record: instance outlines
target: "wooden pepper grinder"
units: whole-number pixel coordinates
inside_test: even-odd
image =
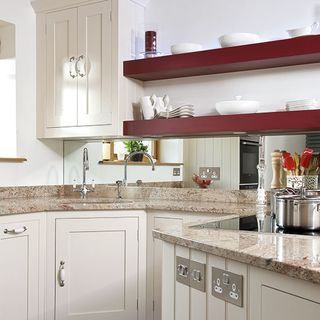
[[[273,178],[271,184],[271,188],[274,189],[282,188],[281,173],[281,164],[282,154],[279,150],[275,150],[275,151],[271,153],[272,161]]]

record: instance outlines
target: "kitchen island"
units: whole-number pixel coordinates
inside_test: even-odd
[[[314,319],[318,317],[320,309],[320,236],[311,236],[218,229],[199,227],[199,223],[189,223],[179,229],[168,227],[153,231],[153,236],[159,241],[163,241],[163,249],[162,266],[163,270],[162,287],[162,313],[166,319],[219,319],[235,319],[239,320],[244,319],[264,320],[271,319]],[[219,221],[230,218],[222,217],[216,217],[212,221]]]

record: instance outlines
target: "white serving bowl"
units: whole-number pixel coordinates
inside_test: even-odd
[[[219,40],[221,47],[225,48],[226,47],[230,47],[243,45],[252,44],[260,42],[260,36],[256,34],[250,33],[233,33],[231,34],[227,34],[220,37],[219,36]]]
[[[181,44],[176,44],[171,46],[171,53],[174,54],[179,54],[193,52],[202,50],[202,45],[193,43],[179,43]]]
[[[247,100],[241,100],[241,96],[237,96],[235,100],[217,102],[215,106],[216,107],[216,111],[221,115],[240,114],[252,113],[256,113],[258,110],[260,106],[260,102],[259,101]]]
[[[298,28],[287,30],[287,32],[291,38],[293,38],[303,36],[310,35],[315,33],[319,27],[319,22],[314,22],[312,25],[300,28]]]

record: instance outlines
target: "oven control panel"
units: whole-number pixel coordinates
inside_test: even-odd
[[[242,307],[243,305],[243,276],[226,271],[218,268],[212,267],[212,295],[220,299],[235,305]]]

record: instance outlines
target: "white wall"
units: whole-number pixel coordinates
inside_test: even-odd
[[[60,184],[63,182],[63,147],[62,142],[44,142],[36,140],[36,72],[36,39],[35,16],[29,0],[0,0],[0,20],[7,21],[16,24],[16,53],[17,93],[17,156],[28,158],[28,162],[18,164],[8,163],[0,163],[0,186],[27,185]]]
[[[234,0],[225,1],[211,0],[192,1],[188,0],[151,0],[146,9],[146,27],[155,26],[158,32],[158,49],[166,54],[170,53],[170,46],[175,43],[188,42],[200,43],[207,49],[220,47],[217,38],[224,34],[234,32],[252,32],[260,34],[264,39],[279,39],[287,37],[285,30],[311,24],[316,20],[320,20],[320,2],[315,0],[285,0],[281,1],[275,0],[264,1],[246,0],[242,1]],[[247,99],[260,100],[263,111],[283,109],[287,100],[309,98],[317,98],[320,102],[320,92],[315,84],[320,83],[320,63],[306,66],[291,67],[196,77],[148,82],[144,83],[146,95],[155,94],[161,96],[168,94],[173,105],[183,103],[194,103],[196,115],[216,114],[215,105],[217,101],[233,99],[237,95],[241,95]],[[270,158],[270,150],[274,148],[283,148],[283,141],[287,140],[291,144],[295,138],[275,139],[265,154]],[[185,174],[186,179],[196,168],[192,159],[189,165],[186,159]],[[196,154],[198,149],[206,142],[197,141],[190,144],[191,153]],[[297,149],[301,149],[301,138],[296,144]],[[268,177],[266,186],[271,179],[269,168],[267,173]],[[201,154],[196,156],[201,160]],[[208,154],[203,156],[208,159]]]
[[[227,1],[209,0],[203,0],[199,2],[188,0],[151,0],[146,9],[146,26],[151,20],[158,30],[158,45],[161,52],[169,53],[171,44],[183,42],[196,42],[202,44],[206,48],[218,47],[217,38],[223,34],[233,32],[253,32],[258,33],[269,39],[286,37],[285,30],[296,26],[310,25],[315,19],[320,19],[320,3],[315,0],[289,0],[279,1],[275,0],[263,1],[247,0],[243,1],[231,0]],[[320,92],[315,84],[320,82],[320,64],[305,66],[282,68],[196,77],[173,80],[165,80],[145,83],[146,94],[156,93],[158,95],[168,94],[172,102],[177,104],[181,102],[194,103],[197,115],[215,113],[215,104],[218,101],[231,99],[238,94],[247,99],[261,100],[262,110],[278,109],[284,106],[286,101],[290,100],[313,97],[320,100]]]
[[[99,165],[98,162],[102,160],[102,142],[91,142],[87,143],[82,141],[66,141],[64,144],[64,184],[73,184],[73,179],[76,179],[78,184],[82,182],[82,170],[83,148],[88,148],[90,168],[87,174],[88,182],[89,184],[93,178],[97,184],[113,184],[118,180],[123,180],[124,176],[124,165]],[[151,166],[140,166],[128,165],[128,183],[134,183],[139,179],[145,182],[158,182],[181,181],[183,180],[183,166],[156,166],[155,171],[151,171]],[[181,177],[173,177],[173,167],[180,167],[181,173]],[[176,153],[172,156],[177,157]]]

